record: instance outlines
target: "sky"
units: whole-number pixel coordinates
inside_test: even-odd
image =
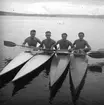
[[[40,14],[76,14],[81,15],[79,14],[84,15],[104,15],[104,0],[0,0],[0,11],[15,12],[21,13]]]

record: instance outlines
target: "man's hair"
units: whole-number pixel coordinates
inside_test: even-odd
[[[50,31],[46,31],[45,33],[52,33]]]
[[[36,32],[36,30],[32,30],[29,32]]]
[[[65,35],[67,36],[67,33],[62,33],[62,36]]]
[[[84,37],[84,32],[79,32],[78,35],[83,34]]]

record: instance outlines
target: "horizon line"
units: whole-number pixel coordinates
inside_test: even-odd
[[[11,16],[35,16],[40,17],[38,16],[43,17],[66,17],[66,18],[70,17],[74,17],[79,18],[77,17],[82,18],[80,17],[89,18],[104,18],[104,15],[97,15],[83,14],[43,14],[29,13],[22,13],[14,12],[0,11],[0,15]]]

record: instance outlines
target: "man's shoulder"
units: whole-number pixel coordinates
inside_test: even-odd
[[[40,39],[36,37],[35,36],[34,40],[39,41],[40,41]]]
[[[42,41],[47,41],[47,39],[43,39]]]
[[[71,43],[71,41],[67,40],[65,40],[69,43]]]
[[[80,39],[76,39],[75,42],[80,41]]]
[[[49,39],[43,39],[43,42],[47,41]],[[51,39],[52,42],[55,42],[55,40]]]
[[[61,39],[56,42],[62,42],[62,39]]]
[[[42,43],[44,43],[48,40],[46,39],[44,39],[43,38]]]
[[[28,37],[24,40],[30,40],[30,37]]]
[[[40,39],[36,37],[34,39],[38,40]]]
[[[51,39],[52,42],[57,42],[53,39]]]
[[[85,39],[82,39],[82,41],[87,42]],[[80,41],[80,39],[76,39],[75,41]]]
[[[84,39],[82,40],[86,43],[88,42]]]
[[[78,39],[77,39],[73,42],[78,43],[82,40]],[[86,43],[87,41],[83,39],[83,40],[81,41]]]

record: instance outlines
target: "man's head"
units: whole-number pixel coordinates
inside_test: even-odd
[[[79,32],[78,35],[80,40],[82,40],[84,37],[84,33],[83,32]]]
[[[66,33],[62,33],[62,39],[65,40],[67,39],[67,34]]]
[[[34,38],[36,34],[36,30],[31,30],[30,32],[31,38]]]
[[[51,35],[51,32],[50,31],[46,31],[45,34],[47,39],[50,39]]]

